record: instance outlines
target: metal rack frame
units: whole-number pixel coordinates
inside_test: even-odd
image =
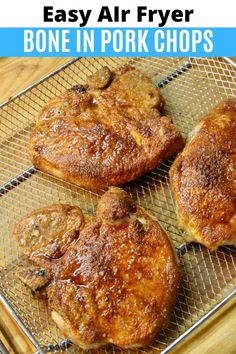
[[[209,106],[209,102],[220,99],[221,96],[236,95],[236,74],[235,77],[235,81],[232,73],[236,73],[236,64],[228,58],[216,59],[181,58],[177,60],[165,59],[146,59],[133,59],[133,64],[139,66],[148,73],[162,90],[167,102],[167,111],[173,115],[174,121],[185,136],[190,129],[200,117]],[[169,190],[167,172],[173,160],[168,161],[159,169],[141,179],[130,184],[125,188],[142,204],[146,207],[153,206],[150,210],[158,215],[164,217],[160,221],[174,241],[180,257],[190,252],[199,253],[203,259],[205,254],[212,263],[211,255],[204,250],[201,246],[190,245],[191,250],[189,251],[189,246],[181,242],[180,231],[178,231],[174,218],[174,210],[172,210],[172,196]],[[185,79],[187,86],[191,88],[192,92],[195,92],[194,83],[196,82],[201,89],[201,80],[209,80],[209,86],[212,90],[212,96],[203,103],[204,108],[202,114],[196,113],[191,105],[191,124],[186,128],[181,129],[181,121],[182,117],[180,113],[183,104],[180,98],[185,85],[181,83],[181,78],[185,76],[192,68],[199,71],[192,76]],[[97,69],[96,59],[86,64],[86,58],[77,58],[72,60],[44,78],[21,92],[2,104],[0,107],[0,112],[9,107],[10,112],[13,108],[15,101],[25,98],[25,102],[31,102],[26,95],[36,89],[36,97],[38,92],[54,94],[54,92],[48,90],[43,86],[42,91],[37,91],[41,86],[51,80],[58,81],[59,91],[65,90],[63,82],[67,77],[66,70],[71,66],[76,65],[82,60],[82,67],[89,71],[90,65],[93,70]],[[70,347],[70,343],[66,340],[62,340],[55,344],[42,345],[32,332],[28,327],[17,311],[16,304],[12,304],[11,299],[4,288],[4,284],[0,284],[0,300],[4,305],[37,350],[37,353],[42,353],[50,351],[57,352]],[[0,198],[12,192],[27,181],[40,174],[40,179],[36,180],[35,185],[40,181],[44,183],[44,177],[47,183],[60,183],[60,181],[51,177],[38,171],[35,167],[30,165],[22,171],[14,175],[14,171],[10,171],[9,176],[0,186]],[[187,337],[192,331],[203,323],[236,295],[235,285],[231,290],[223,294],[207,312],[199,316],[190,326],[186,326],[185,330],[169,344],[160,349],[162,354],[167,353],[173,348]],[[169,98],[174,92],[175,89],[177,93],[176,100],[173,97],[174,102],[180,102],[175,109]],[[92,198],[96,196],[89,193],[90,202],[86,201],[86,208],[90,208]],[[65,86],[71,85],[73,78],[69,76]],[[66,183],[60,188],[75,188],[70,184]],[[163,190],[161,197],[157,189],[157,182]],[[152,198],[153,192],[159,201],[152,202]],[[165,89],[170,82],[172,86],[171,91]],[[207,274],[211,273],[206,262],[205,267]],[[232,269],[236,270],[236,258],[233,262]],[[236,252],[227,246],[227,252]],[[197,300],[190,299],[195,307]],[[118,61],[117,65],[121,65],[125,59]],[[159,348],[154,345],[148,351]],[[141,193],[136,189],[142,189],[143,200],[141,197]],[[162,333],[161,338],[163,339],[167,333]],[[5,274],[5,267],[3,266],[1,271]],[[14,119],[13,117],[10,126],[14,125]],[[87,192],[81,189],[80,190],[83,195]],[[228,84],[228,78],[232,81],[230,85]],[[6,140],[12,141],[10,135]],[[199,95],[199,106],[202,101]],[[176,324],[179,317],[176,314]],[[12,199],[16,200],[17,193]],[[232,93],[228,91],[229,85]],[[104,58],[104,64],[108,60]],[[32,116],[31,110],[28,116]],[[162,178],[165,179],[162,186]],[[12,268],[6,272],[12,272]],[[2,276],[0,271],[0,283]],[[188,298],[184,291],[184,297]],[[199,293],[198,296],[206,296]],[[7,129],[6,138],[8,135],[8,127]],[[190,258],[189,265],[192,267]],[[202,266],[197,263],[198,268]],[[221,280],[216,279],[219,284]],[[42,105],[42,98],[39,104]],[[179,308],[182,309],[182,302]],[[14,161],[14,156],[10,158]],[[77,189],[74,193],[79,193]],[[193,269],[191,274],[195,274]],[[20,139],[23,139],[24,133]],[[21,104],[19,107],[22,110]],[[4,146],[5,140],[2,143]],[[145,349],[140,351],[145,352]],[[189,97],[190,105],[191,101]]]

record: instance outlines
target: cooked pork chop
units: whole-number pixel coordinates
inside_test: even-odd
[[[191,139],[183,151],[177,158],[171,168],[170,173],[170,180],[174,195],[179,222],[189,233],[186,241],[195,241],[204,245],[213,251],[218,247],[224,245],[236,245],[236,99],[232,99],[221,103],[216,108],[203,118],[195,130]]]
[[[183,141],[180,134],[173,125],[170,117],[162,116],[164,102],[160,95],[159,91],[148,77],[133,67],[124,67],[116,72],[111,72],[106,66],[89,78],[86,86],[78,85],[68,91],[64,95],[51,99],[36,117],[36,125],[31,134],[30,147],[30,156],[35,166],[44,171],[63,179],[87,188],[95,190],[113,185],[122,185],[157,167],[166,159],[183,147]]]
[[[96,348],[111,343],[123,348],[130,348],[143,346],[149,344],[160,330],[166,327],[178,292],[181,276],[175,252],[166,234],[157,221],[143,209],[135,205],[126,192],[118,188],[113,187],[101,197],[97,209],[97,215],[84,225],[76,242],[70,246],[63,256],[57,260],[51,259],[50,271],[54,280],[47,288],[48,302],[52,312],[52,317],[59,327],[71,341],[84,349]]]

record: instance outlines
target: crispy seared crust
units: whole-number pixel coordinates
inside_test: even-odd
[[[181,135],[174,127],[169,117],[161,116],[164,103],[158,91],[149,78],[131,67],[125,67],[109,78],[109,70],[104,70],[94,76],[100,76],[100,80],[92,78],[87,81],[93,86],[89,89],[80,86],[67,92],[63,95],[52,99],[36,117],[36,126],[32,131],[30,143],[30,156],[35,166],[44,171],[63,179],[87,188],[95,190],[113,185],[121,185],[136,178],[160,165],[163,161],[182,148],[183,142]],[[101,88],[104,84],[106,88]]]
[[[56,280],[49,289],[49,306],[65,320],[64,324],[57,320],[57,325],[63,330],[70,339],[72,334],[75,342],[85,349],[89,349],[96,343],[104,342],[111,343],[123,348],[128,348],[144,346],[150,343],[159,331],[165,327],[167,323],[176,298],[180,280],[180,274],[173,249],[166,235],[157,222],[153,220],[140,208],[133,219],[120,224],[111,224],[95,222],[86,225],[76,245],[67,252],[64,258],[64,269],[60,268]]]
[[[228,244],[236,245],[236,191],[235,187],[236,179],[236,98],[220,103],[216,108],[203,118],[196,128],[193,136],[183,151],[177,158],[171,168],[170,173],[170,180],[174,195],[179,222],[190,234],[187,238],[187,241],[195,241],[204,245],[214,252],[217,247]]]
[[[112,343],[122,348],[131,348],[144,346],[150,343],[159,331],[167,326],[180,285],[181,275],[175,252],[166,234],[157,221],[143,209],[135,205],[128,195],[122,190],[113,187],[100,199],[97,210],[98,215],[85,224],[76,243],[72,244],[61,258],[51,260],[50,269],[46,268],[53,276],[53,280],[47,290],[49,305],[52,310],[52,318],[69,339],[84,349],[90,349],[100,347]],[[29,271],[27,267],[27,282],[22,279],[25,283],[29,282]]]

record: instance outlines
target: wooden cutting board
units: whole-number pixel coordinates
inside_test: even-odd
[[[183,342],[172,352],[178,354],[236,354],[236,301],[232,301],[225,306],[214,316],[192,334],[188,339]],[[0,58],[0,103],[8,99],[17,93],[70,60],[72,58]],[[28,340],[19,328],[16,323],[9,315],[0,302],[0,339],[11,354],[15,353],[20,354],[28,354],[35,353],[35,349]]]

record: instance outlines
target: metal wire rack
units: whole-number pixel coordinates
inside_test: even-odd
[[[30,211],[55,202],[78,205],[87,212],[93,213],[101,192],[93,193],[43,173],[34,168],[28,158],[28,149],[29,133],[33,125],[36,112],[54,95],[58,95],[77,83],[83,83],[88,75],[105,65],[113,69],[127,62],[127,58],[81,58],[76,59],[5,103],[0,108],[0,164],[1,168],[0,181],[0,223],[1,227],[0,244],[0,298],[40,353],[51,351],[56,352],[77,353],[81,351],[66,340],[52,321],[45,303],[34,299],[24,285],[15,277],[14,268],[21,258],[17,245],[11,235],[14,224]],[[232,247],[221,248],[215,253],[210,253],[206,248],[193,244],[187,245],[183,243],[183,232],[178,228],[173,200],[168,180],[168,171],[173,158],[164,163],[161,167],[124,187],[138,203],[152,212],[162,224],[177,248],[184,276],[182,286],[170,325],[167,329],[159,334],[152,346],[134,352],[139,353],[159,352],[166,353],[221,306],[235,295],[236,275],[236,250]],[[236,70],[233,63],[223,58],[141,58],[128,61],[147,73],[160,88],[166,102],[166,111],[172,115],[175,124],[185,138],[202,116],[225,97],[236,96]],[[97,351],[99,353],[113,353],[122,351],[111,346]]]

